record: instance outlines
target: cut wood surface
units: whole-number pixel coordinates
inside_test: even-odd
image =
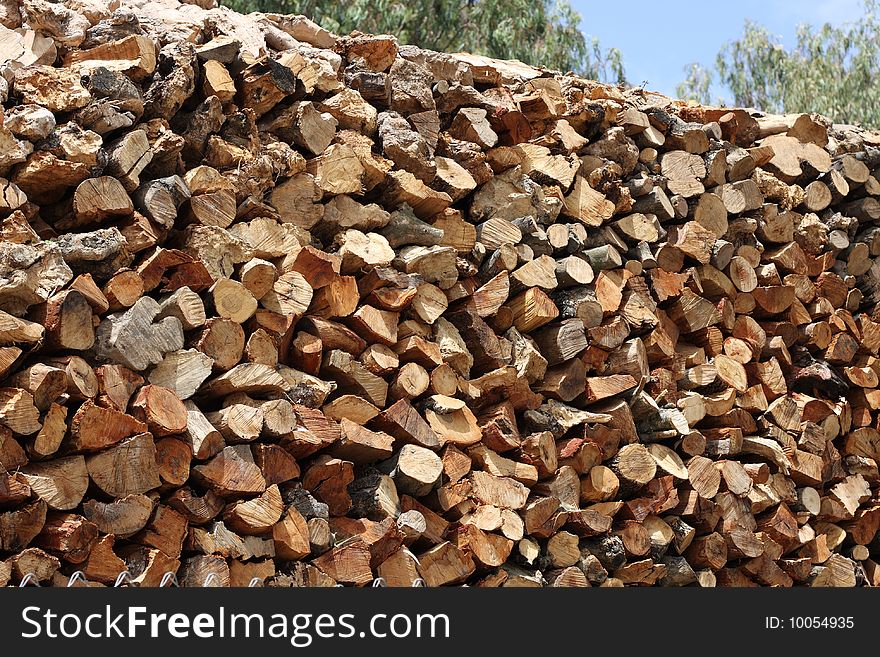
[[[335,35],[302,18],[266,13],[243,16],[209,1],[28,2],[0,4],[6,47],[0,152],[0,584],[17,585],[30,572],[43,584],[62,584],[79,569],[93,585],[111,585],[123,570],[140,586],[158,586],[168,571],[185,585],[364,586],[380,576],[393,586],[478,586],[880,586],[880,183],[880,135],[810,114],[769,115],[742,108],[711,108],[490,58],[427,51],[387,35]]]

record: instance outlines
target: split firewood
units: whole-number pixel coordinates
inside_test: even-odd
[[[89,477],[104,493],[113,497],[122,497],[132,494],[141,494],[159,487],[161,483],[156,462],[155,444],[150,434],[137,434],[100,453],[90,456],[86,460]]]
[[[130,495],[108,503],[91,500],[83,505],[83,512],[86,518],[95,524],[101,532],[121,538],[126,538],[135,534],[146,526],[153,512],[154,503],[149,497],[142,495]]]
[[[186,519],[183,515],[164,505],[158,505],[144,530],[137,535],[135,539],[138,543],[146,546],[158,548],[161,552],[175,558],[179,557],[183,549],[186,536]]]
[[[442,463],[440,459],[434,452],[416,445],[406,445],[393,457],[382,466],[390,475],[394,479],[397,489],[408,494],[421,497],[427,494],[435,485],[438,481],[442,472]]]
[[[157,316],[159,320],[169,317],[176,317],[181,323],[182,327],[186,331],[203,326],[206,321],[204,304],[201,298],[187,286],[179,288],[169,295],[160,300],[160,310]]]
[[[412,399],[420,396],[428,389],[430,382],[428,374],[422,366],[414,362],[410,362],[405,364],[401,367],[389,389],[392,398],[397,399]]]
[[[393,438],[383,432],[373,432],[344,417],[340,423],[342,434],[341,440],[332,447],[333,454],[339,458],[350,460],[356,463],[370,463],[390,457],[393,452]]]
[[[165,353],[183,348],[183,338],[181,322],[175,317],[166,317],[156,322],[155,319],[160,311],[159,303],[149,297],[142,297],[131,308],[123,313],[109,315],[102,322],[97,331],[96,338],[98,356],[109,360],[118,361],[134,370],[142,370],[160,361]]]
[[[272,528],[272,536],[276,554],[286,559],[300,559],[310,554],[309,533],[307,523],[301,514],[294,508],[288,508],[284,515]]]
[[[213,362],[210,357],[194,349],[166,353],[160,364],[153,368],[148,377],[149,383],[171,390],[179,399],[184,400],[194,395],[205,380],[210,376]]]
[[[444,542],[417,556],[421,566],[419,570],[428,586],[438,586],[452,584],[463,581],[473,573],[476,567],[470,554],[460,549],[448,542]]]
[[[349,388],[358,394],[362,395],[370,402],[379,407],[384,407],[389,386],[383,379],[373,374],[361,363],[352,359],[348,353],[340,350],[333,350],[325,355],[322,368],[328,375],[338,379],[342,386]]]
[[[224,446],[223,438],[219,431],[210,423],[194,402],[187,400],[184,404],[187,414],[186,429],[184,435],[195,459],[204,460],[218,453]]]
[[[144,292],[144,281],[141,275],[136,272],[123,270],[112,276],[103,287],[102,293],[107,300],[110,309],[115,311],[124,310],[134,305]]]
[[[244,535],[258,535],[264,533],[279,521],[284,510],[284,506],[278,486],[273,484],[260,496],[251,500],[233,503],[224,513],[224,521],[230,529]]]
[[[51,580],[62,564],[58,558],[36,547],[29,547],[16,554],[11,558],[12,572],[19,581],[24,579],[30,572],[38,582],[46,582]]]
[[[358,586],[362,586],[369,583],[372,579],[369,548],[359,537],[334,548],[312,561],[316,567],[338,583]]]
[[[142,213],[150,220],[165,228],[171,228],[177,218],[179,208],[190,198],[190,192],[184,181],[178,176],[172,176],[143,183],[134,191],[133,196],[135,204]]]
[[[108,584],[113,584],[120,573],[126,570],[126,563],[114,552],[115,536],[107,535],[102,537],[95,542],[83,567],[83,572],[88,580]]]
[[[871,133],[809,114],[752,116],[744,110],[662,102],[554,71],[400,46],[392,35],[335,36],[302,16],[223,14],[228,30],[197,3],[186,6],[186,31],[167,12],[146,8],[137,34],[79,2],[52,10],[30,1],[24,16],[4,14],[16,65],[0,138],[7,175],[0,183],[0,581],[16,583],[31,568],[43,584],[64,585],[75,570],[107,586],[125,569],[139,586],[157,586],[169,570],[184,584],[367,585],[379,575],[390,585],[545,586],[880,586],[877,413],[880,408],[880,228],[880,159]]]
[[[192,459],[192,450],[186,442],[173,437],[166,437],[156,441],[156,462],[160,478],[165,486],[180,486],[185,483],[189,476],[190,472],[189,464]]]
[[[76,508],[84,497],[89,477],[87,473],[85,460],[81,456],[63,458],[29,465],[23,476],[33,492],[48,505],[50,509],[68,510]]]
[[[477,419],[471,410],[460,400],[443,395],[434,395],[426,400],[425,411],[425,418],[435,433],[444,443],[460,447],[465,447],[479,442],[482,437],[482,432]]]
[[[222,497],[262,493],[266,487],[265,480],[255,462],[247,445],[227,446],[204,465],[200,465],[193,468],[193,477]]]
[[[217,317],[206,320],[204,328],[192,338],[192,346],[213,360],[213,370],[226,371],[237,365],[242,356],[245,344],[245,333],[239,324],[230,320]]]
[[[655,477],[657,464],[645,447],[639,444],[632,444],[622,447],[610,463],[611,468],[621,480],[622,485],[637,488],[647,483]]]
[[[230,370],[206,382],[200,390],[200,394],[210,397],[223,397],[235,393],[243,393],[247,394],[258,393],[262,394],[271,393],[280,394],[288,389],[288,384],[278,370],[264,364],[256,363],[241,363]]]
[[[131,403],[131,407],[135,416],[145,422],[154,436],[162,436],[181,433],[186,429],[188,417],[186,408],[178,397],[172,390],[151,383],[141,388]]]
[[[329,455],[325,455],[318,458],[309,469],[304,472],[303,479],[304,486],[315,494],[316,498],[326,503],[333,515],[343,515],[352,507],[352,500],[346,487],[354,480],[353,466],[352,462],[334,458]]]
[[[352,503],[352,514],[358,517],[365,517],[376,520],[381,520],[388,517],[394,517],[400,514],[401,504],[394,479],[372,468],[367,470],[365,474],[354,481],[349,487]]]
[[[239,403],[234,403],[218,411],[210,413],[205,417],[211,424],[217,428],[227,444],[249,443],[257,439],[263,431],[264,421],[264,415],[261,408]]]
[[[236,323],[241,324],[251,317],[256,310],[258,305],[257,301],[246,287],[237,281],[226,279],[220,279],[210,289],[212,303],[217,314],[222,318],[229,319]]]
[[[101,222],[110,218],[130,215],[133,211],[133,203],[125,189],[117,179],[107,176],[88,179],[78,186],[74,195],[74,209],[78,222],[86,223]]]
[[[46,329],[46,340],[49,345],[59,349],[85,350],[90,348],[95,342],[95,333],[92,318],[92,310],[85,296],[74,289],[54,295],[32,313],[33,319],[41,323]]]

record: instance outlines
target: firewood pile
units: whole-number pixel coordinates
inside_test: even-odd
[[[622,89],[515,63],[400,45],[393,36],[334,35],[302,17],[230,12],[166,0],[1,0],[0,16],[0,585],[66,585],[75,572],[81,585],[112,585],[120,577],[140,586],[158,586],[172,572],[182,586],[320,586],[368,584],[502,586],[872,586],[880,584],[880,420],[880,135],[811,115],[766,116],[752,110],[691,106],[639,89]]]

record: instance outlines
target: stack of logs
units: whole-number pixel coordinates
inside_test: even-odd
[[[0,0],[0,585],[17,584],[30,572],[41,585],[63,585],[79,570],[90,585],[111,585],[123,570],[140,586],[157,586],[170,571],[185,585],[360,586],[382,576],[389,585],[550,586],[874,586],[880,584],[880,385],[880,135],[813,115],[766,116],[751,110],[691,106],[639,89],[622,89],[519,64],[400,45],[393,36],[333,35],[303,17],[232,12],[163,0]]]

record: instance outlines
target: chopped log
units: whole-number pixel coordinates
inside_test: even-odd
[[[210,376],[213,363],[210,357],[194,349],[190,349],[167,353],[159,364],[150,372],[148,379],[151,384],[170,390],[180,399],[184,400],[194,395],[205,380]]]
[[[345,418],[363,426],[378,414],[379,410],[375,406],[359,397],[352,395],[341,395],[323,407],[322,410],[327,417],[339,421]]]
[[[255,363],[244,363],[235,366],[230,370],[210,380],[202,386],[200,394],[210,397],[217,397],[224,396],[234,393],[259,394],[273,393],[278,394],[283,393],[288,387],[284,377],[275,369],[263,364]]]
[[[47,553],[37,547],[30,547],[15,554],[10,560],[14,576],[19,580],[23,580],[28,574],[32,574],[38,582],[50,581],[61,565],[60,560],[56,557]]]
[[[466,405],[458,400],[444,395],[434,395],[426,400],[425,418],[433,431],[441,439],[441,443],[462,447],[468,446],[479,442],[483,436],[476,417]]]
[[[133,192],[133,199],[138,209],[148,218],[164,228],[171,228],[174,224],[181,206],[190,199],[190,192],[184,181],[178,175],[154,180],[142,184]]]
[[[122,571],[126,570],[126,563],[114,553],[115,536],[107,535],[98,539],[93,545],[87,559],[84,563],[82,570],[87,579],[105,584],[112,584]]]
[[[227,446],[204,465],[195,466],[192,470],[193,477],[198,481],[222,497],[236,497],[244,495],[262,493],[266,487],[266,482],[257,466],[247,445]]]
[[[352,314],[348,322],[352,329],[370,342],[379,342],[392,347],[397,341],[397,331],[398,317],[397,313],[380,310],[365,304]]]
[[[83,505],[83,514],[103,533],[109,534],[119,538],[126,538],[135,534],[146,526],[153,512],[154,503],[148,496],[134,494],[124,497],[109,503],[105,503],[95,500],[91,500]]]
[[[131,404],[133,414],[147,424],[153,435],[160,436],[182,433],[187,427],[187,409],[172,390],[153,384],[149,384],[140,389]]]
[[[168,506],[185,517],[191,524],[204,524],[215,518],[223,510],[224,502],[220,497],[209,491],[202,497],[195,496],[189,488],[185,486],[176,490],[168,500]]]
[[[473,471],[469,478],[473,488],[473,494],[475,498],[485,504],[489,504],[503,508],[519,509],[525,506],[528,490],[524,485],[512,479],[505,477],[497,477],[482,471]]]
[[[727,562],[727,547],[722,535],[714,532],[705,536],[694,539],[691,543],[686,552],[686,557],[689,563],[699,568],[708,568],[714,571],[720,570]]]
[[[337,349],[325,353],[322,370],[339,381],[341,386],[363,396],[370,402],[379,407],[385,406],[386,398],[388,391],[388,384],[381,378],[373,374],[362,364],[354,359],[347,352]]]
[[[53,402],[44,416],[43,425],[34,440],[28,446],[29,453],[36,459],[49,457],[56,453],[60,447],[67,431],[67,407]]]
[[[397,399],[413,399],[420,396],[427,391],[430,381],[428,374],[422,366],[413,362],[405,364],[401,367],[389,389],[392,398]]]
[[[344,544],[336,547],[315,559],[312,563],[336,582],[358,586],[362,586],[371,582],[373,578],[370,562],[370,551],[364,540],[354,539]]]
[[[53,402],[62,394],[66,392],[67,386],[67,376],[64,370],[38,363],[9,378],[8,382],[15,387],[25,390],[33,396],[33,404],[41,411],[46,411]]]
[[[293,315],[300,316],[304,314],[310,305],[313,295],[312,289],[301,274],[295,271],[290,271],[281,275],[275,282],[270,292],[259,301],[268,310],[284,315]]]
[[[559,310],[552,300],[539,288],[534,287],[527,290],[508,301],[507,306],[513,311],[513,321],[518,331],[528,333],[556,319],[559,315]]]
[[[298,477],[301,472],[295,459],[285,450],[275,445],[269,444],[254,444],[252,450],[254,459],[268,485],[284,483]]]
[[[122,270],[111,277],[104,286],[102,293],[105,297],[111,310],[118,311],[131,308],[144,293],[144,280],[138,272]]]
[[[181,323],[182,327],[186,331],[203,326],[206,322],[205,308],[201,298],[187,286],[179,288],[160,301],[160,310],[156,318],[160,320],[166,317],[176,317]]]
[[[192,346],[213,360],[213,369],[226,372],[238,363],[243,353],[245,344],[245,333],[239,324],[228,319],[218,318],[212,318],[206,321],[204,328],[193,341]]]
[[[217,427],[227,444],[234,444],[251,442],[257,439],[263,431],[264,421],[264,416],[261,408],[247,404],[233,403],[216,412],[209,413],[206,418],[211,425]]]
[[[547,361],[548,365],[555,365],[563,362],[575,356],[586,348],[588,344],[584,331],[583,323],[577,319],[568,319],[556,325],[542,329],[535,334],[534,338],[539,351]]]
[[[260,496],[250,500],[236,502],[230,505],[224,513],[224,521],[230,529],[244,535],[259,535],[268,531],[280,520],[284,510],[284,506],[278,486],[273,484],[268,487]]]
[[[617,493],[619,489],[619,480],[612,470],[604,466],[596,465],[589,472],[581,481],[580,490],[580,499],[585,502],[600,502],[612,499]]]
[[[401,508],[400,501],[394,480],[389,476],[374,469],[368,469],[364,475],[353,482],[348,488],[352,501],[352,515],[378,520],[399,515]]]
[[[443,469],[441,459],[433,452],[417,445],[405,445],[392,458],[382,464],[381,468],[393,478],[397,489],[413,496],[422,497],[432,490],[438,482]]]
[[[120,362],[130,368],[139,371],[145,369],[150,365],[160,362],[165,352],[180,350],[183,346],[182,325],[176,317],[166,317],[156,322],[160,310],[159,303],[149,297],[141,297],[130,309],[120,314],[112,314],[102,321],[96,333],[97,353],[102,358]]]
[[[609,467],[621,478],[622,485],[637,488],[646,484],[655,476],[657,464],[649,452],[643,445],[637,444],[623,446],[618,453],[611,461]]]
[[[106,176],[85,180],[78,186],[74,194],[73,208],[79,224],[98,223],[116,217],[124,217],[130,215],[133,211],[133,203],[122,184],[115,178]]]
[[[172,437],[161,438],[156,443],[156,461],[160,478],[165,486],[179,486],[186,482],[190,473],[189,465],[192,458],[192,450],[186,442]]]
[[[811,114],[753,116],[744,110],[650,100],[578,78],[400,46],[391,35],[335,37],[304,18],[224,12],[220,19],[191,4],[183,32],[163,12],[138,17],[142,28],[101,8],[27,0],[24,23],[0,7],[13,74],[0,134],[0,284],[0,507],[0,584],[16,581],[31,567],[46,584],[65,585],[74,567],[105,585],[126,569],[137,585],[158,586],[167,570],[188,584],[247,585],[254,576],[271,585],[366,585],[378,574],[394,585],[539,586],[703,586],[880,585],[876,561],[880,331],[874,308],[880,300],[879,157],[870,134]]]
[[[220,279],[211,287],[210,292],[213,305],[218,315],[222,318],[228,319],[236,323],[241,324],[251,317],[256,310],[258,303],[249,290],[240,283],[229,279]]]
[[[406,443],[433,449],[437,449],[441,446],[437,435],[407,400],[399,400],[378,414],[372,423],[379,429]]]
[[[448,542],[443,542],[418,556],[419,570],[427,586],[432,587],[453,584],[463,581],[473,573],[476,567],[470,554],[461,550]]]
[[[32,313],[32,318],[42,324],[46,330],[46,340],[48,345],[57,349],[85,350],[91,348],[95,341],[95,335],[91,308],[86,297],[76,290],[70,290],[54,295]]]
[[[492,129],[487,118],[486,110],[474,108],[462,108],[456,115],[450,128],[450,134],[455,138],[476,143],[483,149],[492,148],[498,142],[498,137]]]
[[[331,453],[338,458],[351,461],[358,464],[370,463],[389,458],[393,453],[393,438],[384,432],[373,432],[347,418],[342,418],[340,422],[341,436],[340,441],[334,444],[331,449]]]
[[[291,507],[286,510],[283,516],[272,528],[272,536],[276,555],[288,560],[297,560],[309,555],[311,551],[308,526],[304,518],[296,509]]]
[[[182,587],[228,587],[230,582],[229,568],[225,560],[218,556],[198,555],[189,558],[181,567],[179,580]]]
[[[86,463],[82,456],[74,456],[37,463],[32,463],[22,470],[22,475],[32,491],[52,509],[61,510],[71,510],[78,506],[85,495],[89,482],[89,475],[86,468]]]
[[[218,453],[225,445],[221,434],[207,419],[196,404],[188,400],[183,403],[187,414],[186,430],[183,435],[192,452],[194,459],[204,460]]]
[[[123,440],[116,445],[98,454],[89,456],[86,460],[89,477],[105,493],[114,497],[123,497],[127,495],[144,493],[161,485],[156,464],[155,444],[149,434],[138,434]]]
[[[21,435],[30,435],[40,430],[41,426],[38,409],[35,405],[33,396],[26,390],[19,388],[0,388],[0,424],[10,429],[13,433]]]
[[[313,492],[316,498],[326,503],[333,515],[344,515],[352,507],[352,501],[346,487],[354,480],[353,467],[352,462],[334,458],[328,455],[322,455],[303,474],[303,485],[308,489]]]

